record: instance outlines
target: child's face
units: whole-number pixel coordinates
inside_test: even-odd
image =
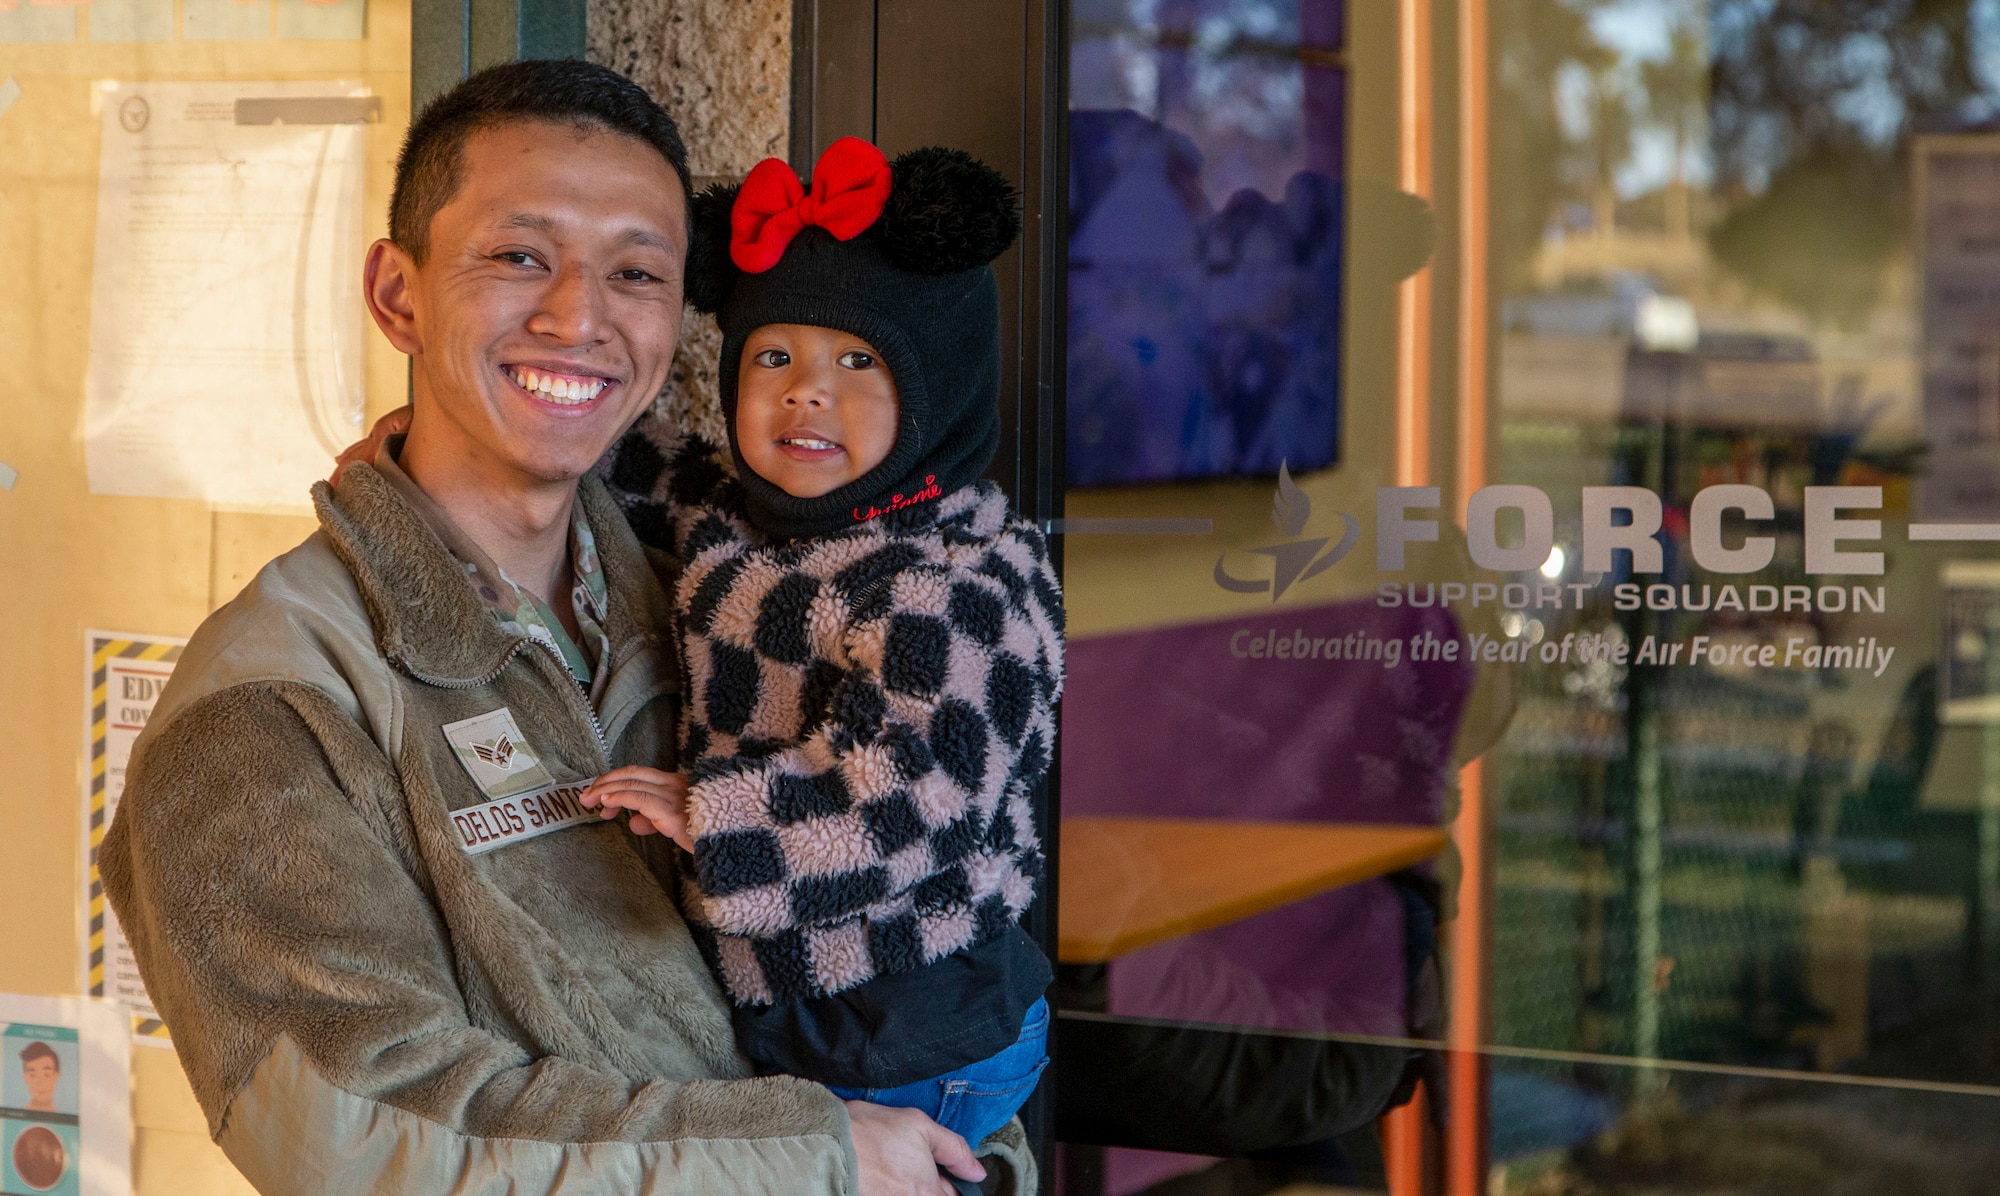
[[[896,442],[899,417],[898,397],[890,372],[871,344],[850,334],[816,326],[782,324],[758,327],[745,342],[738,371],[736,433],[745,463],[760,476],[795,497],[820,497],[867,474],[885,459]]]

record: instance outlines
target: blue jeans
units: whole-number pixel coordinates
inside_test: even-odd
[[[937,1077],[891,1089],[830,1088],[842,1100],[861,1100],[890,1107],[913,1108],[923,1112],[943,1127],[957,1133],[975,1148],[1012,1118],[1032,1092],[1048,1060],[1046,1049],[1050,1015],[1046,1000],[1038,1000],[1027,1012],[1018,1041],[994,1056]]]

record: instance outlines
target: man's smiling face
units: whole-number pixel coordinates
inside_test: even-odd
[[[585,473],[656,395],[666,379],[679,330],[687,232],[686,203],[679,177],[655,148],[629,136],[538,121],[518,121],[476,132],[464,144],[457,191],[431,219],[426,260],[417,266],[400,247],[384,241],[374,252],[408,274],[402,320],[376,312],[386,334],[414,359],[416,418],[471,459],[464,463],[495,482],[532,486],[571,481]],[[378,309],[399,307],[394,294],[374,284],[380,262],[370,257],[371,295]]]

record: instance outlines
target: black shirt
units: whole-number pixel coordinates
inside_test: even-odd
[[[1010,924],[1004,934],[911,971],[885,974],[828,997],[783,999],[772,1005],[735,1007],[734,1018],[739,1046],[762,1074],[789,1074],[840,1087],[892,1088],[936,1077],[997,1054],[1016,1041],[1028,1010],[1041,998],[1052,980],[1050,965],[1038,946],[1018,925]]]

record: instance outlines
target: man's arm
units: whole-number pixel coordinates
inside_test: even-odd
[[[521,1044],[473,1025],[456,978],[451,945],[407,830],[362,795],[395,779],[373,743],[322,695],[302,685],[239,685],[183,710],[143,754],[103,851],[105,884],[219,1144],[265,1194],[375,1192],[856,1192],[858,1166],[843,1105],[822,1087],[790,1078],[637,1082],[557,1057],[534,1058]]]
[[[651,411],[643,414],[602,459],[596,471],[643,544],[678,557],[688,554],[684,541],[705,510],[735,485],[726,449],[682,432]]]

